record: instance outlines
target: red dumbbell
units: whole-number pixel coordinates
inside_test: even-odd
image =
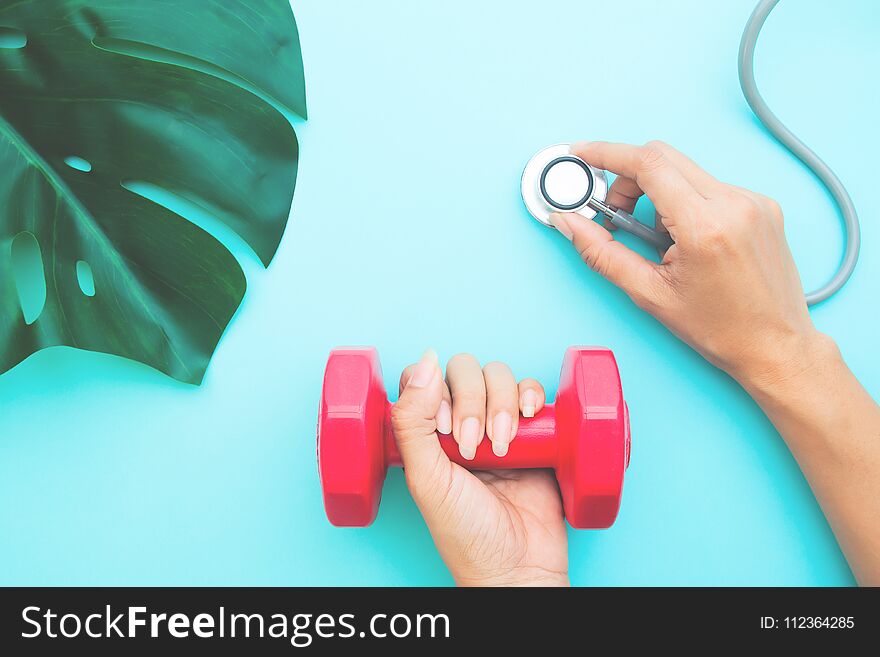
[[[535,468],[554,468],[561,491],[566,518],[572,527],[580,529],[607,528],[613,524],[619,509],[625,470],[629,464],[630,434],[628,411],[623,397],[616,359],[609,349],[571,347],[565,355],[555,404],[548,404],[533,418],[521,418],[518,431],[506,457],[495,456],[487,438],[480,443],[473,461],[464,461],[452,436],[437,435],[443,449],[452,461],[473,470]],[[327,362],[318,421],[318,462],[326,513],[333,526],[369,526],[376,518],[387,467],[402,465],[390,423],[391,404],[387,401],[378,354],[374,348],[346,348],[333,350]]]

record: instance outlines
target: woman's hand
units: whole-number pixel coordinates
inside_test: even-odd
[[[773,383],[776,378],[788,376],[800,363],[811,364],[810,356],[828,352],[827,339],[816,331],[808,313],[802,285],[784,235],[782,212],[775,201],[756,193],[718,181],[677,150],[657,141],[643,146],[596,142],[573,145],[572,152],[593,166],[619,174],[610,188],[607,203],[631,213],[643,193],[655,203],[657,229],[667,230],[675,241],[659,264],[648,261],[615,240],[605,227],[576,215],[554,214],[550,220],[572,243],[589,266],[624,290],[632,299],[710,361],[744,383]]]
[[[446,385],[435,353],[428,351],[418,364],[406,368],[401,378],[401,396],[392,411],[392,421],[409,488],[429,528],[440,553],[458,585],[487,586],[568,585],[567,536],[559,490],[553,473],[546,470],[509,470],[489,472],[471,472],[449,460],[439,444],[437,433],[453,434],[463,458],[471,460],[486,431],[497,456],[505,455],[518,427],[520,413],[529,418],[541,410],[545,400],[543,388],[534,379],[517,382],[507,365],[493,362],[482,368],[473,356],[462,354],[449,360]]]

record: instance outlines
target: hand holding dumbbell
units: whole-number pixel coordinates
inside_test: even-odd
[[[471,470],[553,468],[556,472],[566,517],[574,528],[605,528],[612,524],[618,512],[624,472],[629,460],[629,423],[615,359],[608,349],[571,348],[566,352],[555,405],[547,405],[536,417],[520,419],[518,432],[505,457],[496,456],[485,439],[480,445],[473,460],[463,460],[452,437],[438,435],[439,445],[451,461]],[[327,363],[318,427],[318,458],[326,511],[331,523],[340,526],[367,526],[375,519],[387,466],[402,464],[390,423],[391,408],[384,390],[377,351],[369,348],[334,350]]]

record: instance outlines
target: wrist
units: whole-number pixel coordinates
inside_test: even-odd
[[[568,573],[552,571],[541,568],[517,568],[508,571],[495,573],[485,573],[477,575],[454,575],[456,585],[460,587],[570,587]]]
[[[836,343],[827,335],[813,329],[805,333],[794,334],[783,339],[776,340],[761,351],[758,357],[742,361],[728,369],[728,373],[734,378],[757,400],[787,393],[809,385],[815,376],[842,362],[842,358]]]

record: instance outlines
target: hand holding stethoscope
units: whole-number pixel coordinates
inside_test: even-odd
[[[522,178],[522,195],[526,206],[533,217],[545,225],[554,227],[549,218],[553,212],[575,213],[590,221],[600,213],[615,226],[644,240],[663,252],[675,243],[667,233],[653,229],[640,222],[628,213],[605,203],[608,191],[606,171],[593,167],[571,153],[569,144],[558,144],[544,149],[535,155],[526,166]]]

